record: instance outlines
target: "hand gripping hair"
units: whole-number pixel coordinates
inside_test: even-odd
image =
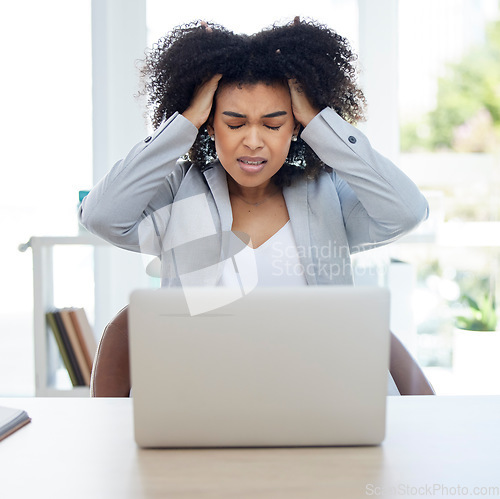
[[[284,25],[276,25],[250,36],[236,34],[219,25],[200,21],[177,27],[169,34],[158,41],[147,55],[142,70],[144,85],[143,93],[147,94],[153,125],[158,126],[166,118],[176,112],[182,113],[189,106],[194,91],[200,84],[219,72],[223,76],[218,85],[234,84],[241,85],[259,83],[273,84],[280,83],[286,85],[287,80],[292,78],[298,81],[313,105],[319,109],[331,107],[343,118],[352,123],[362,119],[365,99],[357,83],[356,58],[347,40],[326,26],[310,21],[301,21],[297,16],[292,22]],[[290,177],[299,173],[313,176],[324,166],[311,149],[300,139],[292,143],[282,177],[277,181],[289,183]],[[216,159],[215,149],[204,124],[199,130],[198,136],[187,158],[201,168]]]

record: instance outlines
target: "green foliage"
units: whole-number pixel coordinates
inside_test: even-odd
[[[457,63],[448,66],[446,75],[438,80],[437,104],[435,109],[429,113],[421,124],[405,124],[401,131],[401,148],[405,151],[424,149],[432,150],[443,149],[453,149],[465,152],[489,152],[500,144],[500,20],[488,24],[485,44],[472,49]]]
[[[496,331],[497,319],[495,301],[490,295],[486,294],[477,302],[468,295],[463,295],[462,300],[467,307],[469,314],[466,316],[460,316],[456,317],[456,326],[460,329],[475,331]]]

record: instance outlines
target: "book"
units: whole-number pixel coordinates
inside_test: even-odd
[[[83,352],[88,364],[90,371],[92,370],[93,362],[97,349],[97,343],[92,328],[89,323],[87,316],[84,308],[74,308],[70,310],[70,316],[82,346]]]
[[[90,386],[90,376],[91,368],[88,363],[84,353],[85,345],[81,343],[75,327],[70,315],[71,308],[63,308],[58,311],[75,357],[75,361],[82,376],[83,382],[86,386]]]
[[[31,419],[25,411],[8,407],[0,406],[0,440],[2,440],[16,431],[23,426],[29,423]]]
[[[73,386],[85,386],[85,382],[79,366],[70,340],[59,310],[58,309],[54,309],[46,314],[47,320],[53,332],[61,354],[62,359],[70,377]]]
[[[75,373],[67,350],[59,327],[55,316],[54,311],[46,312],[46,318],[49,325],[52,331],[57,344],[64,364],[68,372],[71,381],[74,387],[78,385],[78,381]]]

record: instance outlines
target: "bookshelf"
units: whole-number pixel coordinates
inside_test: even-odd
[[[31,237],[27,243],[20,246],[19,251],[25,251],[31,247],[33,260],[33,314],[35,373],[35,393],[36,397],[74,396],[85,397],[89,396],[89,387],[81,387],[63,388],[57,378],[57,372],[60,365],[60,355],[54,339],[46,321],[46,314],[54,305],[54,247],[60,245],[89,245],[95,247],[112,247],[109,243],[89,233],[84,233],[79,235],[71,236],[47,237]]]

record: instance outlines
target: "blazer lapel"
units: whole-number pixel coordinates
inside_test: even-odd
[[[220,218],[222,231],[230,231],[232,227],[232,212],[227,184],[226,173],[220,162],[215,162],[202,172],[204,175],[214,199]]]
[[[215,281],[218,285],[223,277],[224,267],[224,263],[227,258],[233,256],[231,242],[234,239],[231,237],[232,221],[233,223],[232,211],[227,183],[226,173],[221,164],[217,161],[204,170],[203,174],[210,190],[220,219],[220,231],[218,241],[218,263],[216,271]]]
[[[286,203],[292,229],[301,262],[304,267],[306,280],[309,285],[317,285],[315,273],[311,272],[306,272],[312,262],[309,256],[311,244],[310,233],[308,201],[308,188],[309,182],[301,179],[298,181],[293,182],[291,186],[286,186],[283,190],[283,195]]]

